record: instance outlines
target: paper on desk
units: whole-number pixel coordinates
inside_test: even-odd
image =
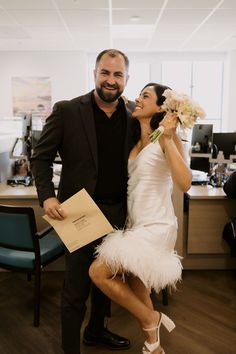
[[[102,212],[84,188],[77,193],[65,201],[61,205],[67,216],[62,220],[54,220],[45,215],[43,217],[47,222],[51,224],[69,251],[72,252],[101,237],[114,230]]]

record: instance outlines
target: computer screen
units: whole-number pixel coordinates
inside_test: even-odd
[[[216,158],[218,154],[219,151],[223,151],[225,160],[226,159],[229,159],[230,155],[236,155],[236,132],[223,132],[219,133],[214,133],[213,136],[213,157]]]
[[[36,145],[37,144],[42,132],[41,130],[32,130],[31,135],[31,141],[32,149],[34,149]]]
[[[192,131],[192,140],[191,138],[192,153],[210,153],[211,151],[212,144],[213,128],[213,124],[195,124]]]
[[[22,117],[22,136],[24,137],[28,137],[30,134],[31,129],[31,125],[32,121],[31,122],[31,117],[30,115],[26,115]]]
[[[203,171],[204,172],[209,173],[210,169],[210,164],[209,159],[207,156],[206,158],[202,157],[193,157],[192,155],[190,163],[190,168],[193,170]]]
[[[208,154],[211,152],[212,144],[213,128],[213,124],[195,124],[192,131],[191,148],[191,156],[190,167],[192,170],[196,170],[203,171],[208,173],[210,169],[209,157],[208,156],[204,157],[195,157],[194,154]]]

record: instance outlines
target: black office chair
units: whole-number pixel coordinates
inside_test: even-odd
[[[26,273],[29,280],[32,274],[35,276],[34,289],[34,319],[33,323],[35,327],[39,327],[40,317],[40,293],[41,271],[44,266],[52,262],[64,254],[64,248],[63,244],[57,235],[48,232],[52,230],[51,226],[41,232],[37,232],[34,211],[32,207],[8,206],[0,205],[0,267],[9,270]]]
[[[162,301],[163,305],[168,306],[168,287],[167,287],[163,289],[162,290]]]
[[[164,306],[168,306],[168,287],[161,289],[162,303]],[[153,289],[151,292],[151,297],[154,302],[156,302],[159,294],[157,294]]]

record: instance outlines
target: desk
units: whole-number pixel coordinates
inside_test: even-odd
[[[235,200],[227,198],[222,188],[214,188],[211,186],[192,186],[186,195],[187,197],[187,210],[184,217],[183,236],[183,244],[184,266],[190,269],[230,269],[235,267],[236,263],[236,259],[230,257],[230,251],[228,246],[222,238],[222,233],[224,226],[230,219],[230,217],[236,215]]]
[[[41,217],[44,215],[44,210],[40,207],[35,186],[30,186],[26,187],[21,185],[14,187],[9,186],[5,183],[0,183],[0,204],[8,205],[27,206],[33,207],[35,213],[37,229],[39,231],[50,225]],[[64,270],[64,258],[62,257],[57,260],[51,265],[47,266],[47,270]]]
[[[39,231],[48,226],[50,225],[41,217],[44,213],[43,209],[39,205],[36,189],[34,186],[30,186],[26,187],[21,185],[14,187],[12,187],[4,183],[0,183],[0,203],[3,204],[8,205],[29,206],[33,207],[35,214],[36,218],[36,222],[38,231]]]
[[[227,198],[222,188],[214,188],[210,186],[192,186],[186,195],[188,207],[186,212],[184,212],[183,193],[176,188],[174,189],[173,200],[176,215],[178,219],[178,237],[176,247],[178,253],[183,257],[183,264],[185,269],[231,269],[236,267],[236,258],[231,259],[228,246],[222,238],[222,231],[224,226],[229,220],[232,215],[235,215],[235,205],[236,201]],[[32,206],[34,208],[38,231],[47,226],[47,222],[41,217],[44,213],[38,202],[36,188],[33,186],[26,187],[22,186],[12,187],[2,183],[0,186],[0,204]]]

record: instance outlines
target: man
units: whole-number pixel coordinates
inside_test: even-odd
[[[236,198],[236,171],[233,171],[228,177],[226,181],[223,186],[224,191],[229,198]]]
[[[95,90],[87,94],[68,101],[62,101],[55,104],[53,111],[46,121],[41,137],[34,151],[31,162],[31,168],[34,176],[40,203],[49,217],[60,220],[66,216],[59,204],[83,188],[85,188],[112,224],[117,227],[123,227],[126,216],[126,208],[127,162],[130,144],[129,133],[131,122],[131,112],[135,104],[125,101],[121,96],[128,80],[128,73],[129,61],[125,54],[117,50],[109,49],[102,52],[98,55],[94,72]],[[102,240],[98,240],[72,253],[66,252],[66,264],[64,285],[62,293],[62,307],[61,311],[62,325],[62,345],[65,354],[80,354],[80,331],[86,310],[86,301],[89,295],[91,286],[88,271],[90,265],[93,259],[94,247]],[[127,349],[130,345],[129,340],[112,333],[104,326],[104,318],[110,316],[110,302],[99,289],[92,285],[91,298],[91,316],[84,333],[83,342],[88,345],[105,345],[111,349]],[[56,198],[52,181],[53,174],[52,165],[58,151],[62,161],[62,169],[57,198]]]
[[[232,214],[230,220],[226,223],[224,227],[222,236],[223,238],[227,243],[230,248],[231,255],[232,257],[236,257],[236,214]],[[236,198],[236,171],[233,171],[228,177],[223,186],[223,189],[226,194],[228,198]]]

